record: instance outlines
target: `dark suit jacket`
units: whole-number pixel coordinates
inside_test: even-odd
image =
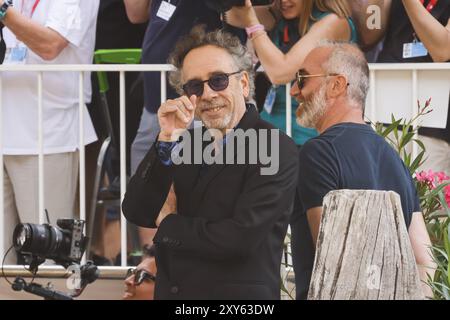
[[[261,164],[209,165],[178,165],[164,166],[159,159],[155,144],[151,149],[130,181],[123,205],[123,212],[129,221],[144,227],[155,227],[155,222],[173,181],[177,200],[177,214],[170,215],[163,220],[154,239],[158,267],[155,298],[162,299],[280,299],[280,268],[283,245],[292,208],[298,173],[298,162],[297,147],[289,137],[279,132],[279,170],[277,174],[265,176],[260,174]],[[243,129],[274,129],[273,125],[261,120],[255,106],[250,106],[237,127]],[[246,143],[241,145],[247,152],[249,147]]]

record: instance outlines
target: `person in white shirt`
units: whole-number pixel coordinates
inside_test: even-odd
[[[4,36],[7,48],[4,64],[91,64],[93,59],[97,15],[99,6],[99,0],[16,0],[0,0],[0,21],[5,25]],[[3,228],[0,232],[4,237],[5,250],[11,245],[14,226],[19,222],[26,223],[39,223],[38,194],[38,80],[36,72],[2,72],[3,141],[4,169],[4,221]],[[44,208],[48,210],[51,223],[55,225],[58,218],[70,218],[74,216],[74,206],[78,179],[79,121],[79,72],[44,72],[42,97],[43,115],[44,173]],[[84,144],[91,144],[97,138],[86,107],[84,113]],[[84,73],[84,101],[89,102],[91,98],[90,73]]]

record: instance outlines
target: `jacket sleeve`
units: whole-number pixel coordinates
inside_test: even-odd
[[[166,199],[173,180],[173,165],[167,166],[160,161],[157,151],[156,142],[140,164],[135,174],[131,179],[127,187],[127,191],[122,204],[122,209],[127,220],[139,226],[152,228],[156,227],[155,221],[158,216],[163,205]]]
[[[208,257],[208,259],[223,260],[231,258],[243,258],[255,252],[275,227],[277,222],[289,217],[291,213],[298,176],[298,160],[297,147],[289,142],[280,155],[280,164],[278,173],[274,175],[260,175],[261,166],[255,165],[249,166],[245,180],[245,185],[236,203],[234,213],[231,218],[213,221],[202,217],[191,217],[179,215],[170,215],[163,220],[154,239],[155,243],[169,246],[174,250],[187,253],[194,256]]]

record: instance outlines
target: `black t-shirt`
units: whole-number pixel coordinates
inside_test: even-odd
[[[147,23],[139,24],[132,24],[127,17],[126,11],[123,0],[101,0],[100,3],[97,23],[96,40],[96,49],[110,49],[133,48],[140,48],[143,40]]]
[[[413,42],[415,32],[413,27],[407,14],[402,1],[394,0],[392,3],[389,22],[384,42],[383,49],[378,57],[377,62],[384,63],[402,63],[433,62],[433,61],[430,55],[423,57],[403,59],[403,44]],[[439,0],[431,13],[443,26],[447,25],[450,15],[450,0]],[[419,131],[420,134],[437,138],[444,140],[450,143],[450,104],[448,114],[446,129],[422,128]],[[425,1],[425,6],[429,1]]]
[[[402,2],[403,1],[393,0],[390,12],[389,24],[387,28],[386,35],[384,42],[383,49],[379,54],[377,62],[388,63],[411,62],[433,62],[433,61],[430,55],[423,57],[403,59],[403,44],[413,42],[415,32],[412,24]],[[447,25],[450,15],[450,0],[439,0],[431,12],[432,16],[436,18],[443,26]],[[429,3],[425,0],[425,4]]]
[[[319,136],[308,141],[300,151],[300,164],[297,203],[294,211],[292,235],[299,248],[292,248],[298,298],[306,298],[314,259],[314,250],[306,218],[306,210],[316,207],[321,207],[326,194],[333,190],[346,189],[395,191],[400,195],[403,212],[407,228],[410,224],[413,212],[421,212],[420,205],[414,183],[409,171],[394,149],[368,125],[352,123],[343,123],[331,127]]]

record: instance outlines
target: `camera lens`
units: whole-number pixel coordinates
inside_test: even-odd
[[[17,225],[13,234],[13,241],[15,249],[19,252],[32,254],[51,259],[55,257],[64,256],[70,251],[70,235],[66,235],[61,229],[44,224],[45,225],[40,225],[27,223]]]

